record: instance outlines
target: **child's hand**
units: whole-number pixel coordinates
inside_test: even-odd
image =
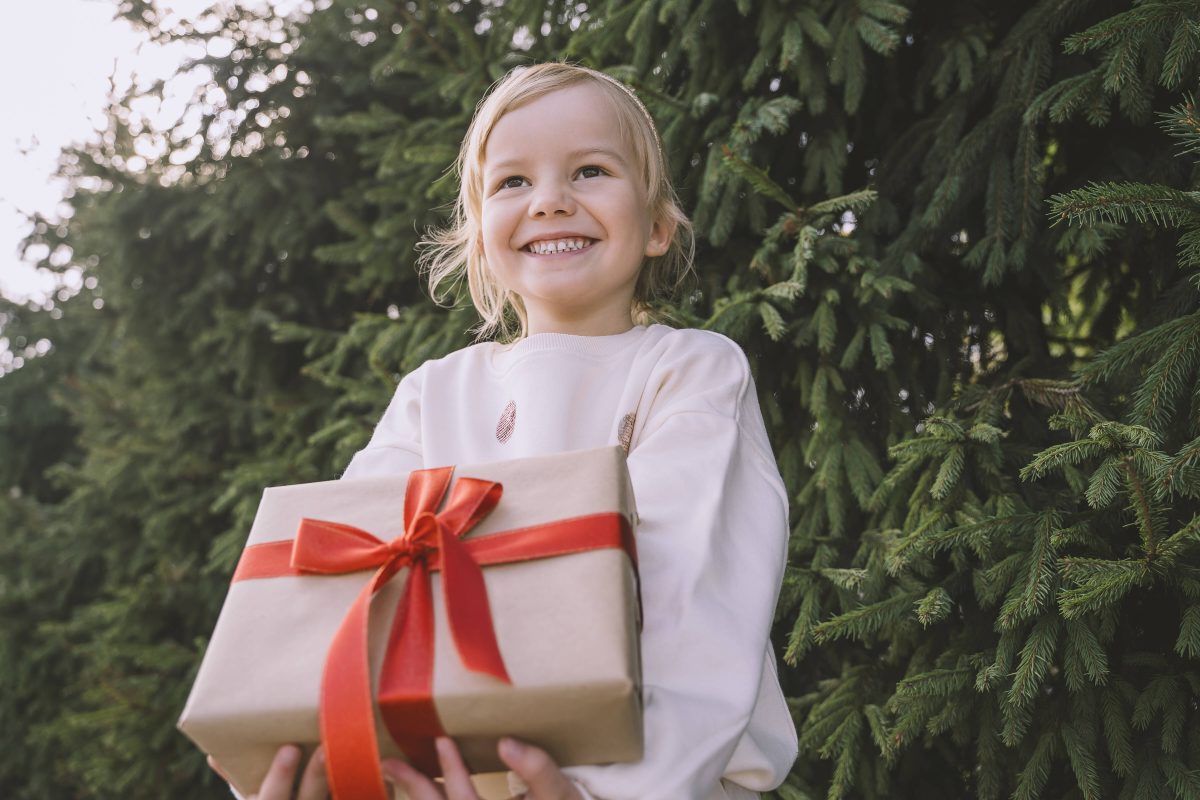
[[[454,743],[449,738],[441,737],[436,742],[439,759],[445,781],[444,791],[432,781],[406,763],[396,760],[384,760],[383,771],[400,786],[412,800],[479,800],[470,779],[469,773]],[[583,800],[580,793],[545,751],[531,745],[520,743],[510,738],[501,739],[498,751],[501,758],[530,788],[525,797],[529,800]]]
[[[286,745],[278,751],[258,792],[245,800],[293,800],[292,789],[302,756],[300,748],[294,745]],[[324,766],[325,761],[323,748],[318,747],[305,768],[295,800],[328,800],[329,792]],[[209,756],[208,763],[216,772],[228,781],[227,777],[213,758]]]

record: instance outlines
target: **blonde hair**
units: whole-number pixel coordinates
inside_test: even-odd
[[[483,156],[488,139],[497,122],[505,114],[550,93],[586,82],[597,87],[605,94],[640,167],[651,217],[675,228],[666,253],[645,259],[638,276],[631,311],[635,322],[642,325],[655,319],[654,302],[670,295],[692,268],[694,240],[690,221],[681,208],[672,185],[658,134],[649,112],[629,87],[604,73],[574,64],[551,62],[513,69],[491,88],[478,105],[454,166],[460,185],[449,225],[429,232],[419,246],[424,250],[419,258],[435,301],[442,302],[448,291],[465,273],[472,302],[482,319],[476,331],[481,338],[491,336],[506,340],[525,336],[527,331],[527,316],[520,297],[500,285],[488,267],[482,249]]]

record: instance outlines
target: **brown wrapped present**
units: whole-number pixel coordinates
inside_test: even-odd
[[[249,539],[178,727],[215,758],[241,793],[256,791],[280,745],[325,743],[334,796],[350,799],[383,797],[377,760],[401,755],[432,774],[432,737],[444,732],[454,738],[473,773],[503,770],[495,752],[498,738],[508,734],[545,748],[562,766],[638,760],[642,753],[637,584],[632,528],[636,516],[622,449],[613,447],[475,466],[416,471],[407,476],[356,479],[270,488],[264,494]]]

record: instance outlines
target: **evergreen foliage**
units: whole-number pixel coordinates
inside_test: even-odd
[[[115,11],[160,39],[226,41],[195,63],[214,74],[193,116],[159,138],[165,151],[143,168],[131,159],[141,128],[133,96],[114,98],[109,132],[63,157],[73,215],[60,224],[41,219],[29,243],[70,249],[70,268],[96,279],[51,312],[0,302],[0,334],[28,360],[0,378],[0,701],[9,745],[0,749],[0,782],[9,797],[220,797],[224,789],[173,727],[263,486],[335,477],[366,439],[402,374],[469,341],[472,310],[433,306],[412,267],[421,230],[440,221],[455,187],[448,169],[478,96],[512,65],[551,58],[576,59],[631,82],[653,111],[698,239],[697,280],[668,316],[730,335],[747,349],[793,511],[791,556],[776,622],[782,676],[800,732],[801,757],[778,798],[1200,798],[1200,293],[1199,14],[1189,0],[1024,0],[1009,3],[867,0],[643,0],[460,2],[323,0],[294,18],[216,8],[191,24],[168,20],[149,0],[119,0]]]

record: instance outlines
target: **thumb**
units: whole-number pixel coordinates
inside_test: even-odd
[[[573,785],[550,756],[540,748],[506,737],[501,739],[498,748],[499,756],[504,762],[529,788],[529,796],[538,800],[565,800],[579,797]]]

